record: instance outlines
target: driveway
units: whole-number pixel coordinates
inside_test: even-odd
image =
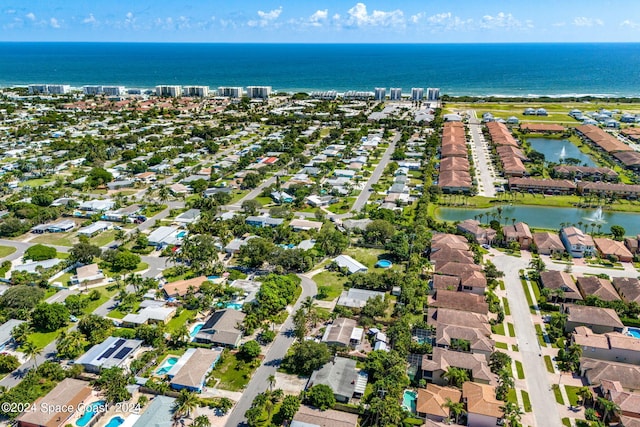
[[[266,390],[269,385],[268,379],[270,375],[275,375],[277,367],[279,366],[286,353],[295,340],[292,334],[286,333],[293,329],[293,315],[298,309],[303,301],[308,297],[314,297],[317,292],[316,284],[312,279],[304,275],[298,275],[301,279],[302,292],[289,316],[282,326],[278,335],[268,350],[261,366],[257,368],[242,394],[241,398],[233,409],[226,424],[227,427],[244,426],[246,420],[244,416],[245,412],[250,408],[255,397]]]
[[[504,280],[506,287],[508,300],[525,374],[525,378],[535,421],[536,427],[562,427],[561,419],[543,359],[540,355],[542,353],[530,311],[519,276],[519,270],[527,268],[530,261],[530,253],[523,251],[521,258],[506,255],[500,252],[493,250],[494,255],[491,259],[498,269],[505,273]]]

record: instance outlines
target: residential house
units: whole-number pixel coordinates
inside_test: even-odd
[[[637,278],[617,277],[613,279],[613,285],[624,302],[628,303],[633,302],[640,304],[640,282]]]
[[[320,231],[323,225],[323,223],[319,221],[314,221],[303,219],[294,219],[290,221],[289,226],[295,231],[306,231],[313,230]]]
[[[441,422],[450,417],[450,412],[446,404],[449,400],[453,402],[461,402],[462,392],[456,388],[446,387],[442,387],[432,383],[428,383],[425,388],[418,388],[416,407],[416,412],[418,416],[437,422]]]
[[[615,381],[619,382],[623,390],[632,391],[640,390],[640,366],[632,364],[600,360],[586,357],[580,358],[580,376],[584,377],[589,385],[596,386],[601,384],[606,381]]]
[[[185,225],[191,224],[196,222],[200,219],[201,213],[200,209],[189,209],[176,217],[173,221]]]
[[[339,317],[334,320],[331,324],[326,327],[325,332],[322,338],[322,341],[330,345],[335,345],[345,347],[354,347],[360,344],[364,333],[363,329],[357,326],[356,320]]]
[[[612,259],[616,259],[622,262],[633,262],[633,255],[627,248],[624,243],[625,242],[617,241],[607,238],[594,238],[595,245],[598,250],[603,258]]]
[[[376,297],[380,297],[384,299],[385,295],[383,292],[374,291],[354,288],[350,288],[342,292],[338,300],[337,305],[352,308],[359,309],[363,308],[368,300]]]
[[[142,340],[120,338],[111,336],[101,343],[95,345],[85,353],[75,360],[74,364],[82,365],[86,372],[99,373],[103,368],[106,369],[114,367],[124,367],[128,359],[132,359],[135,353],[141,346],[143,342]]]
[[[475,239],[478,244],[489,244],[493,243],[496,237],[497,233],[495,229],[481,227],[480,221],[468,219],[457,224],[457,229],[461,232],[470,234]]]
[[[559,299],[565,302],[583,301],[583,298],[578,287],[569,273],[556,270],[546,271],[540,272],[540,282],[543,287],[550,290],[551,294],[551,300]]]
[[[346,268],[349,274],[352,274],[360,272],[366,273],[369,270],[366,266],[354,259],[348,255],[338,255],[333,261],[337,264],[339,268]]]
[[[307,197],[306,196],[305,202],[311,206],[315,207],[319,207],[328,206],[333,203],[335,203],[335,197],[329,195],[325,196],[312,195]]]
[[[174,411],[176,399],[174,398],[162,395],[158,395],[153,398],[142,415],[134,423],[131,427],[171,427],[175,426]]]
[[[617,301],[621,299],[610,281],[596,276],[584,276],[577,278],[577,285],[584,299],[585,298],[590,295],[596,296],[604,301]]]
[[[101,270],[96,263],[91,264],[79,267],[76,270],[76,275],[72,276],[70,281],[72,285],[82,285],[86,286],[101,283],[105,280],[105,276]]]
[[[295,198],[291,195],[283,191],[277,192],[279,191],[274,191],[270,193],[271,198],[277,203],[291,203],[293,202]]]
[[[494,382],[495,375],[491,371],[487,363],[486,357],[482,354],[476,354],[454,351],[438,347],[434,347],[432,354],[423,354],[422,363],[422,377],[428,381],[442,386],[446,384],[447,380],[443,377],[445,372],[451,367],[464,369],[469,373],[469,377],[472,381],[487,384]]]
[[[211,349],[199,348],[189,348],[178,360],[167,373],[170,380],[170,385],[172,389],[179,390],[185,389],[190,391],[199,393],[203,391],[206,381],[208,375],[220,359],[222,352],[222,348]]]
[[[640,235],[638,235],[634,237],[626,237],[624,241],[626,246],[632,254],[639,254],[640,252]]]
[[[607,167],[597,167],[577,166],[561,164],[553,168],[553,172],[557,178],[570,179],[601,181],[616,181],[618,178],[618,173]]]
[[[488,315],[472,312],[455,310],[451,309],[430,307],[426,318],[427,324],[437,329],[441,325],[451,325],[474,328],[480,330],[484,336],[489,336],[492,334],[491,327],[489,321]]]
[[[331,409],[322,411],[302,404],[290,423],[290,427],[356,427],[359,425],[358,420],[358,414],[344,412]]]
[[[268,216],[248,216],[245,220],[246,224],[258,227],[275,227],[282,224],[284,220],[280,218],[275,218]]]
[[[40,270],[46,270],[58,266],[63,260],[56,258],[52,259],[46,260],[33,262],[29,262],[21,265],[17,265],[13,267],[13,271],[19,271],[31,273],[36,273]]]
[[[70,419],[78,413],[82,412],[80,409],[91,402],[92,395],[92,389],[87,382],[72,378],[65,378],[60,382],[48,393],[43,397],[36,400],[27,410],[17,417],[17,427],[62,427],[70,424]]]
[[[189,194],[190,191],[189,188],[184,185],[180,183],[175,183],[168,187],[171,193],[175,196],[181,196]]]
[[[361,396],[364,394],[368,378],[366,373],[357,369],[355,360],[341,357],[333,357],[329,362],[311,374],[306,387],[308,389],[315,385],[322,384],[329,386],[333,390],[336,401],[343,403],[348,403],[352,398]]]
[[[607,308],[566,304],[561,306],[561,312],[568,314],[565,326],[565,332],[569,333],[574,331],[576,327],[583,326],[587,326],[595,333],[601,334],[609,332],[622,332],[624,326],[614,309]]]
[[[98,221],[87,226],[83,227],[78,230],[77,234],[81,236],[91,237],[95,235],[105,231],[113,227],[109,222],[102,221]]]
[[[581,258],[587,256],[591,256],[595,250],[595,243],[592,237],[575,227],[563,227],[560,232],[560,237],[567,251],[575,258]]]
[[[494,427],[497,425],[501,425],[504,414],[502,408],[506,403],[495,398],[495,387],[489,385],[472,382],[464,382],[462,389],[463,400],[466,404],[467,416],[467,425],[475,427]]]
[[[503,226],[503,232],[504,236],[507,243],[513,242],[517,242],[522,250],[528,250],[533,240],[533,237],[527,224],[522,222],[518,222],[513,225],[509,226]]]
[[[566,250],[560,238],[557,234],[548,232],[539,232],[537,233],[533,233],[533,242],[538,253],[539,254],[546,255],[561,254]]]
[[[488,305],[483,296],[470,293],[445,290],[438,290],[428,305],[440,308],[445,308],[462,311],[467,311],[475,313],[486,314],[488,313]]]
[[[587,327],[577,327],[571,335],[571,342],[580,346],[582,350],[582,355],[589,358],[640,365],[640,340],[634,337],[618,332],[612,332],[601,334],[595,334],[592,330]]]
[[[191,290],[197,292],[202,284],[208,280],[206,276],[200,276],[195,278],[182,280],[164,284],[162,288],[167,298],[183,297]]]
[[[566,194],[575,194],[577,186],[574,182],[568,180],[556,179],[544,179],[520,177],[511,177],[508,181],[509,189],[513,191],[519,191],[533,193],[541,193],[553,195]]]
[[[140,325],[153,323],[160,324],[166,324],[176,314],[176,307],[162,306],[152,306],[143,307],[138,313],[128,313],[122,320],[123,326],[130,327],[135,327]]]
[[[203,343],[209,343],[225,347],[235,348],[239,346],[243,333],[240,327],[246,315],[240,311],[232,309],[223,309],[215,312],[207,319],[205,323],[195,336],[195,341]]]
[[[186,235],[186,231],[182,230],[182,231],[176,226],[160,226],[149,234],[147,238],[148,240],[148,244],[153,246],[160,247],[170,246],[178,244],[181,240],[184,235]]]
[[[94,212],[94,213],[107,211],[112,209],[115,205],[115,201],[107,199],[105,200],[91,200],[83,202],[77,208],[82,211]]]
[[[619,409],[620,425],[627,427],[636,427],[640,426],[640,394],[636,392],[632,392],[626,391],[620,382],[604,380],[601,383],[599,388],[602,395],[607,399],[617,405]]]
[[[449,325],[438,322],[436,325],[436,332],[434,342],[435,346],[456,351],[470,352],[476,354],[481,354],[487,357],[494,351],[494,341],[490,339],[491,333],[487,334],[486,330],[482,329],[459,325]]]

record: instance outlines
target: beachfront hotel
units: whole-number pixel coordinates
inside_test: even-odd
[[[184,86],[183,91],[183,96],[190,97],[198,97],[202,98],[210,96],[209,95],[209,87],[207,86]]]
[[[112,86],[90,85],[86,85],[82,87],[84,95],[98,95],[103,94],[107,96],[121,96],[125,94],[126,90],[124,86]]]
[[[228,87],[220,86],[222,87],[218,87],[218,96],[233,98],[241,98],[243,95],[243,88],[241,87]]]
[[[414,101],[421,101],[424,97],[424,89],[422,88],[412,88],[411,91],[411,100]]]
[[[374,97],[375,100],[380,101],[384,101],[386,97],[386,88],[375,88]]]
[[[438,88],[428,88],[427,91],[427,100],[430,101],[436,101],[439,99],[440,95],[440,89]]]
[[[270,95],[272,90],[272,86],[247,86],[247,96],[252,99],[267,99]]]
[[[40,94],[48,94],[61,95],[69,93],[70,89],[70,85],[52,84],[32,84],[28,86],[28,93],[33,95]]]
[[[395,101],[400,101],[402,98],[402,89],[400,88],[390,88],[390,100]]]
[[[159,97],[180,97],[182,94],[182,87],[178,85],[159,85],[155,87],[156,95]]]

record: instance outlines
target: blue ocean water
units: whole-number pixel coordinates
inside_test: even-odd
[[[405,93],[412,87],[440,87],[442,93],[453,95],[513,95],[522,96],[563,95],[640,96],[640,44],[337,44],[180,44],[158,43],[6,43],[0,43],[0,86],[21,85],[32,83],[63,83],[78,86],[86,84],[120,84],[129,87],[152,87],[158,84],[195,84],[217,86],[271,85],[275,90],[290,91],[331,90],[371,90],[375,87],[401,87]]]

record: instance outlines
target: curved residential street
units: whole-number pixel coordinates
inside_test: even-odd
[[[295,341],[293,335],[288,333],[293,327],[293,315],[298,309],[303,301],[308,297],[314,297],[318,291],[315,282],[309,277],[305,275],[299,274],[301,281],[302,293],[294,305],[287,319],[282,326],[279,333],[267,351],[266,355],[260,367],[258,367],[242,394],[241,398],[233,409],[226,424],[227,427],[234,427],[240,425],[245,425],[245,419],[244,414],[250,407],[255,397],[266,390],[269,385],[268,379],[270,375],[275,375],[277,369],[288,350]]]

